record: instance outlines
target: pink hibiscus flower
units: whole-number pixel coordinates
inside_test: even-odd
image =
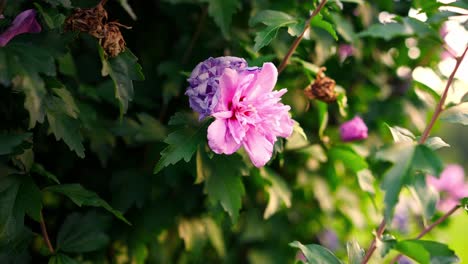
[[[427,184],[433,186],[436,190],[440,192],[441,198],[438,202],[437,207],[440,211],[447,212],[459,203],[461,198],[468,197],[468,185],[464,181],[464,171],[462,167],[458,165],[448,165],[442,172],[439,178],[433,176],[427,175]]]
[[[271,158],[274,144],[278,137],[287,137],[291,135],[293,128],[293,122],[289,114],[290,107],[280,103],[281,97],[288,90],[273,91],[277,78],[278,73],[276,67],[271,63],[265,63],[262,68],[251,68],[240,72],[227,68],[219,79],[219,95],[218,102],[212,113],[216,120],[208,127],[208,142],[211,149],[218,154],[231,154],[236,152],[242,145],[248,154],[253,164],[257,167],[264,166]]]

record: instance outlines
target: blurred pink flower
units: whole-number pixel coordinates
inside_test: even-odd
[[[368,129],[366,125],[362,119],[357,116],[352,119],[342,124],[339,129],[342,141],[348,142],[349,141],[361,140],[367,138],[368,134]]]
[[[278,73],[276,67],[271,63],[265,63],[262,68],[256,68],[239,72],[227,67],[219,80],[219,95],[218,102],[211,115],[217,119],[208,127],[208,142],[211,149],[218,154],[231,154],[236,152],[242,145],[248,154],[253,164],[257,167],[264,166],[271,158],[274,144],[278,137],[287,137],[291,135],[294,123],[289,115],[290,106],[280,103],[281,97],[288,90],[273,91],[277,78]]]
[[[346,44],[340,44],[338,48],[338,54],[341,62],[345,61],[346,58],[353,55],[354,53],[354,49],[352,45]]]
[[[40,24],[36,21],[36,10],[30,9],[22,12],[14,19],[11,26],[7,30],[0,34],[0,47],[4,46],[12,39],[16,36],[20,34],[27,33],[36,33],[41,32],[41,28]]]
[[[442,172],[439,178],[429,175],[427,177],[427,184],[434,187],[441,194],[441,198],[438,202],[437,207],[440,211],[447,212],[459,203],[460,199],[468,196],[468,185],[464,181],[464,171],[462,167],[458,165],[448,165]]]

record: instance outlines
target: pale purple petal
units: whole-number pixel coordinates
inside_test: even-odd
[[[190,106],[192,109],[200,114],[200,120],[212,114],[213,108],[217,105],[219,89],[219,79],[227,68],[236,70],[240,70],[247,67],[247,63],[244,59],[235,57],[226,56],[226,57],[209,58],[196,66],[188,79],[189,85],[185,93],[189,98]]]
[[[36,33],[41,32],[41,28],[40,24],[36,21],[36,10],[30,9],[22,12],[16,17],[9,28],[0,35],[0,47],[4,46],[12,39],[16,36],[20,34],[27,33]]]
[[[353,118],[353,119],[346,122],[341,125],[339,129],[342,141],[346,141],[344,142],[350,141],[361,140],[367,138],[368,134],[368,129],[366,125],[362,119],[357,116]]]
[[[264,136],[259,133],[253,128],[252,128],[247,131],[243,145],[249,156],[253,164],[257,167],[261,167],[265,165],[270,159],[272,155],[273,148],[273,144],[269,141]]]
[[[216,119],[208,128],[208,142],[209,146],[215,153],[220,154],[227,154],[229,155],[233,153],[238,150],[241,145],[235,142],[227,127],[226,120],[220,119]]]

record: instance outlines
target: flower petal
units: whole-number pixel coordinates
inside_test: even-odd
[[[218,103],[216,107],[214,112],[224,111],[231,110],[229,109],[232,104],[232,99],[235,93],[238,86],[238,82],[239,76],[236,70],[231,70],[233,69],[226,68],[221,76],[219,80],[219,92]]]
[[[264,63],[260,72],[258,73],[257,78],[248,89],[244,93],[248,99],[254,99],[264,94],[271,92],[275,86],[277,79],[278,73],[276,68],[273,63]]]
[[[36,17],[36,10],[30,9],[20,13],[14,20],[9,28],[4,32],[0,36],[0,47],[4,46],[12,39],[16,36],[20,34],[27,33],[37,33],[41,31],[41,25],[37,22]]]
[[[230,133],[228,129],[226,120],[220,119],[216,119],[208,128],[208,135],[207,135],[209,147],[217,154],[231,154],[238,150],[241,145],[236,142]]]
[[[253,164],[257,167],[261,167],[265,165],[271,158],[273,149],[273,144],[269,141],[268,141],[266,137],[260,134],[256,129],[252,127],[246,133],[244,140],[243,145],[249,156]]]

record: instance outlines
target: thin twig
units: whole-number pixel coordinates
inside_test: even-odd
[[[468,46],[467,46],[464,51],[462,55],[460,57],[456,58],[456,64],[454,69],[449,77],[442,96],[429,123],[427,127],[425,129],[419,141],[420,144],[422,144],[426,141],[430,134],[430,132],[439,116],[443,110],[444,106],[448,93],[448,91],[453,81],[455,75],[468,50]]]
[[[381,239],[379,238],[384,234],[386,222],[384,218],[377,229],[376,235],[372,241],[371,244],[366,252],[366,254],[362,263],[363,264],[367,263],[376,249],[377,247],[377,239]]]
[[[438,219],[433,223],[422,230],[415,239],[419,239],[421,238],[428,233],[434,228],[438,225],[444,221],[451,215],[458,210],[459,207],[461,206],[457,205],[450,210],[441,217]],[[390,264],[396,263],[396,262],[404,255],[400,254],[391,260]]]
[[[309,17],[305,24],[304,30],[302,32],[294,41],[287,53],[285,57],[281,63],[278,68],[278,72],[281,73],[287,65],[290,58],[298,46],[302,39],[305,33],[310,27],[310,23],[313,17],[314,17],[318,14],[325,4],[326,4],[327,0],[322,0],[319,4],[318,6],[312,13]]]
[[[191,54],[196,42],[198,39],[201,32],[203,28],[203,26],[207,16],[207,13],[208,9],[206,5],[203,9],[198,22],[196,30],[193,35],[190,43],[183,56],[182,63],[183,64],[185,64],[190,57]]]
[[[46,244],[51,254],[54,254],[55,252],[53,247],[50,241],[47,231],[42,211],[40,213],[40,224],[43,237]]]

